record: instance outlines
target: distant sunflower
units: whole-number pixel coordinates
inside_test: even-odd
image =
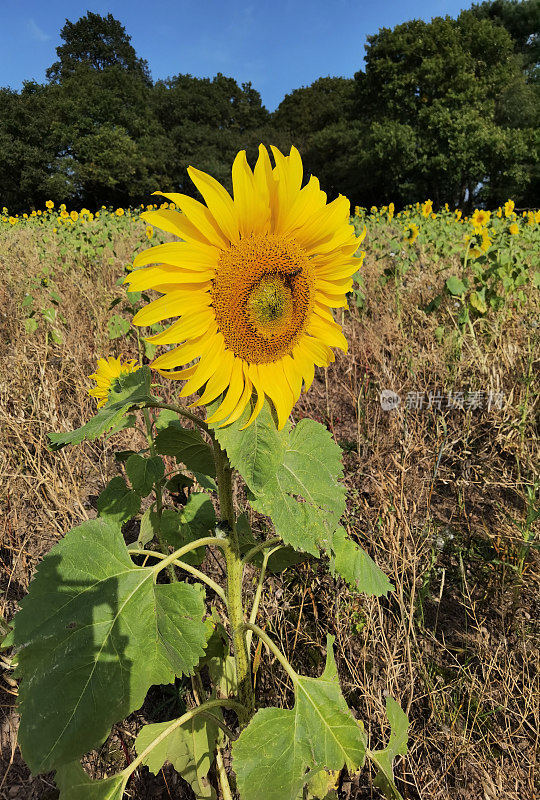
[[[107,402],[108,397],[113,381],[123,374],[129,374],[138,370],[140,366],[134,358],[123,363],[121,358],[108,357],[107,359],[103,358],[98,359],[96,372],[88,377],[96,381],[96,386],[89,390],[88,394],[98,400],[97,407],[100,408]]]
[[[481,228],[488,224],[490,220],[491,212],[483,209],[475,209],[475,210],[471,218],[471,222],[476,228]]]
[[[414,223],[410,223],[405,229],[403,238],[408,244],[412,245],[418,236],[419,234],[419,230],[418,226]]]
[[[335,359],[331,347],[348,348],[340,326],[333,319],[331,308],[347,307],[346,296],[360,262],[353,257],[359,244],[350,220],[350,202],[341,195],[329,204],[315,176],[302,188],[303,169],[300,155],[293,146],[288,157],[272,147],[275,163],[273,168],[267,150],[261,145],[253,172],[247,163],[245,151],[238,153],[232,168],[234,200],[214,178],[190,166],[188,173],[207,205],[181,194],[161,193],[183,213],[167,210],[149,211],[141,215],[148,223],[184,239],[145,250],[134,259],[134,271],[126,279],[131,291],[154,289],[164,295],[136,313],[133,323],[144,327],[172,317],[181,317],[164,331],[146,339],[155,345],[178,344],[175,348],[158,357],[151,366],[170,378],[187,380],[180,396],[189,396],[206,386],[195,405],[207,404],[224,395],[218,408],[208,421],[228,424],[239,418],[255,392],[257,398],[245,428],[259,415],[266,394],[275,405],[280,429],[284,426],[303,386],[306,392],[313,380],[315,366],[327,366]],[[197,363],[184,369],[177,369],[198,359]]]

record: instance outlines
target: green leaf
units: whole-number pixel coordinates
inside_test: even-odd
[[[35,317],[29,317],[24,320],[24,325],[26,333],[31,335],[36,331],[38,327],[38,323]]]
[[[104,437],[107,439],[122,430],[136,427],[136,416],[133,414],[128,414],[120,419],[107,433]]]
[[[436,340],[439,344],[441,344],[444,338],[445,334],[445,329],[443,326],[439,326],[435,329],[434,333]]]
[[[186,723],[173,729],[171,733],[163,738],[148,754],[142,762],[153,774],[157,774],[166,761],[171,763],[176,770],[190,785],[197,800],[214,799],[216,794],[209,782],[207,777],[213,758],[219,727],[212,721],[201,714],[194,717]],[[140,755],[159,736],[172,726],[170,721],[143,726],[135,741],[135,750]]]
[[[108,335],[109,339],[113,340],[125,335],[130,330],[130,323],[120,315],[114,314],[110,319],[108,323]]]
[[[296,703],[293,710],[267,708],[258,711],[233,746],[233,766],[237,776],[241,800],[295,800],[303,785],[312,775],[306,775],[306,770],[340,770],[345,766],[350,770],[357,770],[363,765],[366,752],[365,735],[347,707],[340,690],[332,648],[333,638],[330,634],[327,638],[327,653],[326,666],[322,676],[316,679],[298,675],[293,679]]]
[[[484,286],[481,292],[474,291],[470,293],[469,300],[471,306],[477,310],[481,314],[485,314],[487,311],[487,305],[485,299],[485,294],[486,290]]]
[[[177,473],[165,482],[165,488],[170,492],[174,494],[183,494],[185,489],[190,489],[194,484],[194,480],[190,478],[182,473]]]
[[[141,501],[140,495],[129,489],[122,476],[116,476],[109,483],[105,489],[99,496],[97,502],[97,508],[99,516],[108,518],[113,522],[119,524],[133,517],[139,513]]]
[[[438,310],[441,304],[444,296],[440,294],[435,297],[428,303],[420,307],[426,314],[430,314]]]
[[[214,479],[192,469],[192,474],[199,485],[205,490],[213,492],[217,492],[217,484]]]
[[[123,774],[114,775],[104,779],[95,781],[91,780],[79,762],[73,762],[62,766],[56,771],[55,780],[60,790],[59,800],[122,800],[127,779]]]
[[[126,462],[126,471],[132,486],[135,491],[141,497],[146,497],[152,490],[155,484],[163,477],[165,469],[163,461],[159,456],[148,458],[144,458],[137,454],[129,456]]]
[[[334,534],[332,546],[333,556],[331,560],[331,571],[333,575],[337,573],[343,577],[352,588],[369,595],[384,596],[394,588],[385,574],[364,550],[351,539],[347,535],[344,529],[340,525]]]
[[[147,359],[152,360],[154,357],[158,346],[144,340],[143,347],[144,345],[144,353]]]
[[[257,494],[252,504],[255,509],[271,517],[277,533],[285,542],[296,549],[318,556],[321,549],[330,551],[333,534],[345,509],[345,489],[338,479],[342,476],[341,450],[324,426],[312,420],[303,419],[291,432],[287,433],[279,466]]]
[[[265,708],[258,711],[232,747],[234,770],[237,776],[237,784],[241,800],[259,800],[263,797],[267,800],[296,800],[305,782],[306,763],[303,755],[301,743],[295,738],[295,712],[283,709]]]
[[[56,319],[56,310],[53,308],[42,308],[41,311],[42,316],[49,324],[53,324]]]
[[[150,393],[150,370],[147,365],[132,373],[121,375],[112,385],[107,402],[92,419],[83,426],[73,431],[61,433],[50,433],[51,450],[58,450],[69,444],[78,444],[86,439],[94,440],[118,424],[124,416],[130,409],[143,406],[150,402],[155,402],[156,398],[152,397]]]
[[[237,691],[236,664],[234,656],[227,655],[221,658],[217,657],[208,659],[207,663],[210,677],[215,688],[220,696],[225,698],[230,697],[235,695]]]
[[[129,556],[120,528],[107,519],[96,519],[84,523],[67,534],[43,560],[13,622],[14,627],[5,644],[19,648],[17,674],[21,679],[19,695],[21,718],[19,740],[25,760],[35,774],[72,761],[104,741],[112,725],[140,707],[150,685],[171,683],[177,674],[190,674],[204,652],[206,639],[204,621],[204,594],[200,585],[155,583],[155,569],[136,567]]]
[[[313,775],[307,783],[308,799],[315,798],[318,800],[337,800],[336,788],[339,776],[335,771],[329,772],[326,770],[321,770]]]
[[[168,409],[161,409],[155,419],[155,427],[157,430],[161,430],[167,427],[172,421],[179,422],[178,414],[175,412]]]
[[[126,295],[129,302],[133,305],[137,304],[141,299],[142,293],[141,291],[129,292],[131,291],[126,291]]]
[[[51,339],[57,344],[61,344],[63,340],[63,335],[60,331],[53,329],[48,332]]]
[[[143,549],[154,537],[158,531],[159,515],[152,508],[148,508],[141,517],[139,533],[137,540],[137,544]]]
[[[216,525],[216,518],[214,508],[210,499],[205,493],[195,493],[190,495],[186,504],[180,513],[172,509],[167,509],[163,512],[161,524],[161,532],[165,541],[175,549],[179,548],[198,539],[212,534]],[[203,561],[206,548],[202,547],[182,555],[182,560],[193,565],[199,565]]]
[[[446,280],[446,287],[449,293],[454,296],[462,296],[466,292],[466,288],[464,284],[460,279],[455,276],[452,276]]]
[[[136,451],[130,449],[130,450],[119,451],[115,451],[114,456],[117,461],[122,463],[126,461],[130,457],[128,456],[132,455],[136,453]]]
[[[220,445],[226,452],[232,466],[241,474],[249,488],[255,493],[261,490],[266,483],[272,479],[280,462],[283,451],[283,441],[287,436],[278,431],[268,404],[266,400],[260,413],[253,423],[245,430],[239,430],[248,420],[251,413],[251,408],[249,404],[238,421],[223,428],[213,427],[214,433]],[[209,417],[219,405],[218,400],[208,411]]]
[[[383,791],[389,800],[403,800],[394,783],[392,765],[394,758],[398,755],[405,755],[407,751],[408,728],[409,724],[408,717],[393,698],[386,697],[386,714],[391,727],[391,733],[387,747],[381,750],[369,751],[369,757],[379,767],[379,772],[375,780],[375,785]]]
[[[164,428],[160,430],[155,439],[155,451],[160,454],[173,456],[190,470],[214,477],[216,473],[212,449],[206,444],[197,430],[184,428],[178,420],[173,420]]]

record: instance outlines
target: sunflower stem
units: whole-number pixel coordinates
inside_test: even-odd
[[[209,427],[204,420],[200,419],[197,415],[193,414],[181,406],[159,402],[148,402],[146,408],[152,408],[170,410],[188,419],[200,428],[214,439],[213,435]]]
[[[244,626],[245,619],[242,598],[242,579],[244,566],[240,551],[233,500],[232,471],[227,455],[221,448],[218,442],[214,439],[214,449],[221,520],[227,524],[229,547],[225,549],[227,572],[227,595],[229,619],[232,633],[234,656],[235,658],[239,701],[248,709],[248,719],[241,720],[241,724],[247,722],[254,712],[254,698],[249,657]]]

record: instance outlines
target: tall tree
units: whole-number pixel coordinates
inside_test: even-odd
[[[212,79],[181,75],[156,83],[152,95],[152,106],[163,135],[167,137],[173,152],[169,167],[170,184],[188,193],[196,191],[186,173],[187,166],[193,164],[215,176],[219,180],[230,186],[231,163],[238,150],[246,148],[251,156],[255,152],[257,144],[267,136],[268,122],[268,113],[262,104],[259,93],[248,83],[239,87],[235,79],[219,74]]]
[[[540,66],[540,0],[488,0],[479,4],[473,4],[470,11],[480,19],[488,19],[504,27],[513,39],[515,50],[523,56],[525,68],[531,72],[535,72],[538,78],[538,70]]]
[[[457,20],[437,18],[428,23],[418,20],[405,23],[392,29],[381,29],[378,34],[368,37],[365,72],[356,73],[356,116],[371,121],[371,135],[379,129],[381,137],[390,125],[408,126],[414,133],[414,150],[408,153],[408,167],[389,150],[379,167],[395,187],[397,201],[409,202],[428,195],[437,203],[471,204],[486,199],[492,202],[502,194],[522,193],[536,155],[525,146],[531,133],[514,124],[510,133],[508,123],[500,116],[501,101],[509,84],[521,90],[525,87],[525,78],[510,35],[502,26],[464,11]],[[490,182],[495,173],[498,180]]]
[[[56,49],[58,59],[47,71],[47,78],[52,81],[61,81],[73,74],[79,65],[84,64],[96,70],[103,70],[109,67],[117,66],[125,71],[136,74],[150,85],[151,81],[147,62],[137,57],[135,50],[131,44],[131,39],[124,27],[111,13],[105,16],[88,11],[86,15],[81,17],[75,23],[67,20],[60,33],[64,43]]]

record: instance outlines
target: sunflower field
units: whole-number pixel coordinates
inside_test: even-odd
[[[44,208],[0,216],[0,260],[3,268],[0,355],[2,637],[3,757],[7,756],[0,797],[93,800],[200,798],[290,800],[363,798],[520,799],[534,796],[540,679],[537,619],[539,568],[538,388],[540,210],[516,208],[511,198],[498,209],[464,212],[426,200],[404,207],[352,208],[342,194],[330,203],[315,177],[306,178],[297,149],[287,154],[261,146],[253,169],[242,150],[232,164],[232,196],[213,177],[191,166],[187,171],[203,202],[181,193],[158,193],[137,208],[73,209],[47,201]]]

